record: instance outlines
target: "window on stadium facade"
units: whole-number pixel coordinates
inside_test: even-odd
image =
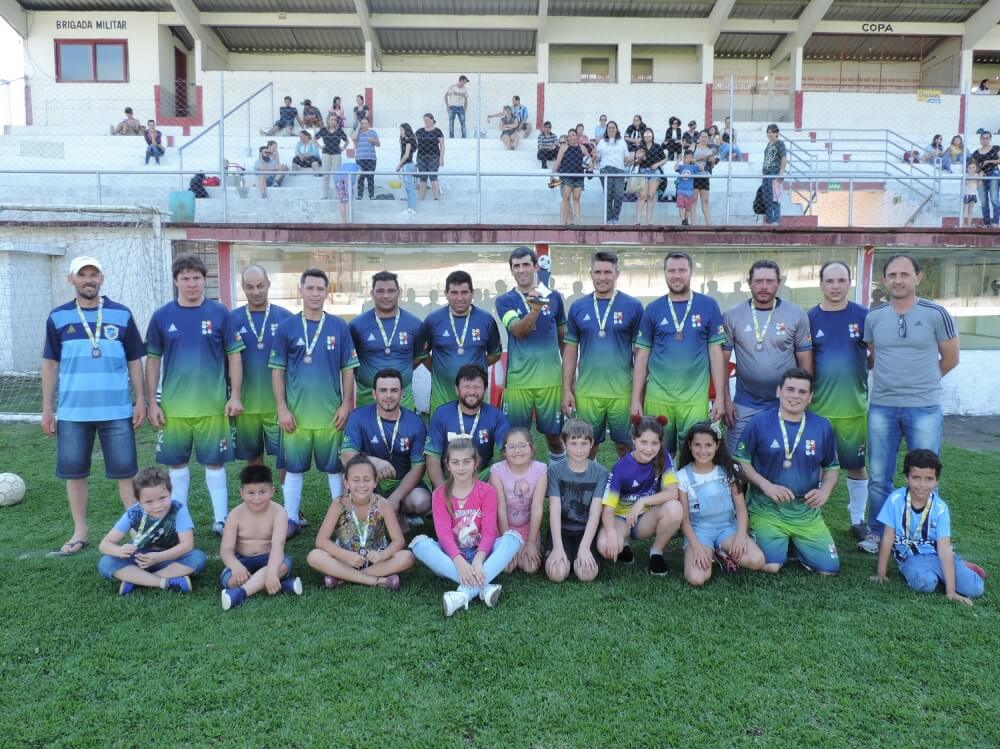
[[[58,82],[128,82],[128,44],[126,40],[74,40],[55,40],[56,78]]]

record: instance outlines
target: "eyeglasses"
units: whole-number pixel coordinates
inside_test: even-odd
[[[505,447],[505,449],[510,450],[525,450],[530,449],[531,445],[528,443],[508,443]]]
[[[907,326],[906,322],[905,317],[901,316],[898,319],[898,336],[901,338],[906,338],[907,332]]]

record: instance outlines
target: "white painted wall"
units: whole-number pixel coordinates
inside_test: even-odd
[[[616,81],[617,51],[617,45],[550,45],[549,52],[549,82],[581,82],[581,67],[583,58],[607,58],[609,62],[609,81]]]
[[[868,129],[886,128],[904,133],[918,143],[929,143],[932,136],[937,133],[953,133],[957,131],[959,121],[960,99],[959,95],[942,95],[940,105],[918,101],[916,93],[898,94],[870,93],[815,92],[805,91],[803,97],[802,130],[821,130],[825,128]]]
[[[699,53],[700,47],[690,46],[632,45],[632,59],[645,58],[653,60],[653,75],[655,83],[700,83]]]
[[[692,118],[701,123],[705,117],[705,86],[701,84],[660,84],[562,83],[550,82],[546,87],[546,119],[551,120],[556,131],[561,133],[581,121],[585,123],[589,133],[601,112],[618,122],[623,131],[629,125],[634,114],[641,114],[645,123],[653,128],[657,138],[661,138],[671,115],[677,115],[685,123]]]

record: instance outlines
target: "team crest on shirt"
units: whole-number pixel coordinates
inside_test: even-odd
[[[270,331],[272,336],[275,335],[278,328],[279,323],[272,323],[270,326]]]
[[[808,439],[805,442],[805,454],[808,456],[816,456],[816,441]]]
[[[409,344],[409,336],[408,332],[404,331],[399,333],[399,341],[400,345],[404,345],[404,346]]]
[[[74,334],[76,331],[75,325],[71,324],[66,328],[66,333],[69,334]]]
[[[700,314],[691,314],[691,325],[693,328],[702,326],[702,318]]]
[[[781,447],[775,438],[770,445],[770,449],[778,449]],[[740,449],[745,449],[745,444],[740,441],[739,446]]]
[[[489,441],[489,433],[487,429],[481,429],[478,431],[479,443],[484,444]]]
[[[411,445],[411,441],[409,437],[404,436],[399,438],[399,443],[401,451],[408,451]]]
[[[326,336],[326,346],[327,350],[333,350],[336,346],[336,336]]]
[[[624,320],[624,316],[622,311],[614,311],[612,318],[614,325],[619,325],[623,324]]]
[[[541,311],[543,316],[551,316],[551,309],[549,305],[544,305],[546,306],[543,306]]]
[[[234,335],[234,340],[237,341],[242,341],[242,336],[241,334],[238,330]]]
[[[858,457],[864,457],[866,453],[866,448],[865,444],[861,444],[858,449],[857,453]]]
[[[211,320],[202,320],[201,323],[201,331],[202,335],[211,335],[213,332],[213,324]]]
[[[785,322],[777,322],[775,326],[775,331],[777,335],[784,335],[787,331],[787,326]]]
[[[119,335],[119,326],[109,324],[104,326],[104,332],[106,339],[113,341],[118,339]]]
[[[725,330],[724,325],[720,324],[717,329],[717,335],[723,335],[725,334]]]
[[[481,341],[481,328],[473,328],[471,332],[473,342],[477,342]]]
[[[860,338],[860,325],[857,323],[849,323],[848,326],[849,337],[852,339]]]
[[[245,334],[248,332],[245,326],[243,326],[239,329],[238,333],[241,334]]]
[[[372,342],[373,342],[376,340],[373,333],[370,333],[367,339],[365,340]]]

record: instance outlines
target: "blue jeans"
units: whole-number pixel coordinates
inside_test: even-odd
[[[413,162],[402,165],[402,179],[406,193],[407,205],[409,209],[415,210],[416,199],[415,182],[415,177],[411,174],[416,170]]]
[[[985,224],[1000,223],[1000,190],[1000,175],[992,178],[982,177],[977,188],[977,192],[982,212],[983,219]],[[991,198],[993,207],[992,220],[991,217],[990,208]]]
[[[91,470],[91,460],[95,436],[99,438],[105,465],[105,476],[109,479],[124,479],[133,477],[138,471],[136,446],[131,417],[104,421],[82,422],[57,420],[56,443],[56,477],[64,480],[88,478]]]
[[[734,161],[742,160],[742,151],[738,146],[727,143],[724,143],[719,146],[718,156],[720,161],[728,161],[730,151],[732,151]]]
[[[773,188],[773,181],[777,176],[765,176],[762,182],[762,196],[765,206],[765,220],[767,224],[778,224],[780,220],[780,203],[774,199]]]
[[[449,137],[453,138],[455,137],[454,122],[457,116],[460,124],[461,134],[462,139],[466,138],[465,107],[459,106],[449,106]]]
[[[881,538],[883,525],[876,519],[893,488],[893,481],[901,437],[905,438],[908,450],[921,448],[940,453],[942,410],[940,406],[917,407],[899,407],[870,404],[868,418],[868,449],[870,480],[869,487],[869,506],[868,523],[872,533]]]
[[[482,588],[462,585],[455,562],[445,554],[438,542],[422,534],[412,540],[410,548],[414,555],[436,575],[450,580],[459,584],[458,591],[463,593],[471,600],[478,596]],[[483,563],[485,581],[487,585],[498,576],[514,558],[523,545],[522,538],[517,532],[510,530],[497,538],[489,555]],[[468,562],[475,556],[476,550],[470,548],[471,555],[466,556]]]
[[[160,164],[160,158],[165,154],[165,149],[159,145],[148,145],[145,156],[145,164],[149,163],[150,158],[155,158],[157,164]]]
[[[922,593],[932,593],[945,582],[940,557],[936,554],[918,554],[910,557],[899,564],[900,571],[911,590]],[[955,591],[961,595],[971,598],[981,597],[984,592],[984,579],[966,566],[964,562],[958,555],[954,553],[955,575]]]
[[[176,563],[192,569],[189,575],[196,576],[204,570],[207,562],[206,554],[198,549],[193,550],[175,559],[157,563],[145,568],[145,570],[152,573],[172,564]],[[109,580],[116,580],[115,573],[124,568],[137,565],[132,557],[125,559],[104,555],[98,561],[98,571],[101,576]]]

